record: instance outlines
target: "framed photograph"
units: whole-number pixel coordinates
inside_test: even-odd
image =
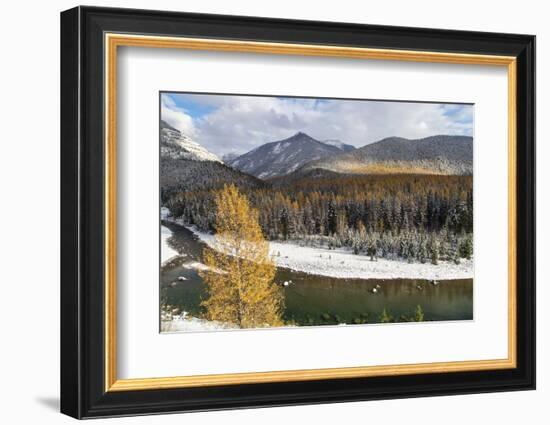
[[[62,194],[61,369],[61,412],[79,418],[535,389],[535,36],[119,9],[79,7],[61,13],[61,190]]]

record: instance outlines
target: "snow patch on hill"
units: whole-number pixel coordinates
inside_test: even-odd
[[[356,149],[355,148],[355,147],[351,145],[345,143],[339,140],[335,139],[329,139],[327,140],[322,140],[321,142],[327,145],[336,147],[343,151],[344,152],[348,152]]]
[[[174,159],[188,159],[202,161],[208,161],[223,162],[215,155],[189,137],[177,130],[172,128],[165,127],[161,129],[161,155],[167,157]]]

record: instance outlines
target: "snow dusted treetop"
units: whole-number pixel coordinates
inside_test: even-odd
[[[161,131],[160,135],[161,151],[161,155],[165,157],[169,157],[173,159],[188,159],[200,161],[210,161],[221,162],[221,160],[214,154],[210,152],[205,148],[190,138],[184,135],[179,131],[163,121],[161,121]]]

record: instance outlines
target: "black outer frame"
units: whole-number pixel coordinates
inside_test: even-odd
[[[76,418],[83,418],[317,403],[535,389],[535,36],[336,23],[109,8],[77,7],[61,13],[61,412]],[[104,178],[104,53],[103,36],[105,32],[113,32],[361,47],[516,56],[517,62],[517,369],[489,371],[442,373],[379,377],[156,390],[113,392],[104,391]]]

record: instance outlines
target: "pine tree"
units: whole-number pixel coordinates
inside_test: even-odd
[[[354,233],[353,244],[353,250],[356,255],[360,253],[363,249],[365,245],[367,237],[367,234],[365,226],[359,218],[357,225],[357,229]]]
[[[438,243],[434,237],[432,236],[430,240],[429,247],[428,247],[430,255],[431,263],[435,265],[438,265],[439,261],[439,248]]]
[[[418,254],[418,258],[421,263],[424,264],[428,255],[428,248],[427,250],[426,240],[424,236],[423,237],[422,235],[419,243]]]
[[[337,212],[336,221],[336,232],[339,237],[342,238],[344,237],[348,226],[346,215],[346,210],[342,209]]]
[[[377,253],[376,242],[373,236],[371,235],[368,240],[367,245],[367,253],[370,257],[371,262],[376,260]]]
[[[364,243],[367,237],[367,233],[365,225],[364,225],[362,220],[359,220],[357,224],[357,228],[358,234],[359,237],[361,242]]]
[[[327,218],[328,222],[327,224],[327,228],[329,235],[332,234],[336,233],[337,229],[337,216],[335,206],[333,201],[332,198],[329,202],[328,207]]]
[[[380,317],[380,323],[389,323],[394,321],[394,318],[389,314],[385,308],[384,308]]]
[[[473,253],[473,245],[471,236],[467,236],[466,238],[462,240],[459,246],[459,253],[460,257],[468,259],[470,259]]]
[[[247,197],[242,195],[234,185],[225,185],[223,190],[216,192],[214,199],[216,208],[215,239],[215,249],[205,248],[203,254],[204,262],[208,269],[200,273],[207,287],[208,298],[201,303],[205,307],[207,319],[235,324],[243,328],[274,326],[282,325],[283,295],[281,289],[273,283],[276,267],[269,255],[269,245],[263,236],[258,221],[258,211],[250,207]]]
[[[415,314],[414,319],[416,322],[420,322],[424,321],[424,313],[420,305],[417,305],[416,309],[415,310]]]
[[[280,220],[281,230],[284,240],[288,239],[289,233],[289,216],[286,207],[283,207],[283,208],[280,214]]]

